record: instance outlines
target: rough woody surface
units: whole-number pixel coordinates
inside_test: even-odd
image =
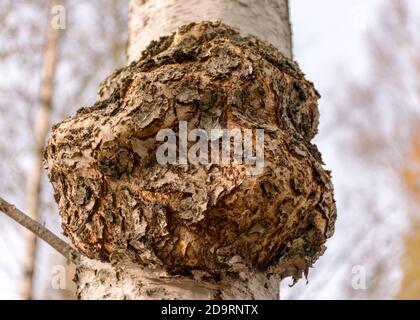
[[[143,269],[215,283],[221,279],[233,279],[247,273],[262,273],[266,279],[292,276],[295,281],[307,274],[309,268],[324,251],[326,240],[333,234],[336,211],[330,174],[324,169],[320,154],[311,140],[317,132],[318,120],[317,101],[319,97],[311,82],[306,80],[296,64],[270,45],[252,37],[244,38],[224,24],[205,22],[184,26],[172,35],[151,43],[139,59],[107,78],[98,89],[98,100],[94,106],[80,109],[77,114],[55,125],[45,153],[44,164],[54,188],[62,219],[63,230],[82,254],[92,259],[118,264],[124,261]],[[156,142],[156,133],[163,128],[176,128],[180,120],[188,121],[189,128],[264,128],[264,170],[259,176],[246,175],[246,164],[207,165],[160,165],[156,160],[156,151],[161,142]]]

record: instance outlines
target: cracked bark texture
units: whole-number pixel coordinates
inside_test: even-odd
[[[320,96],[295,63],[269,44],[254,37],[241,37],[238,32],[220,22],[201,22],[180,27],[176,33],[152,42],[139,59],[107,78],[98,89],[98,100],[94,106],[80,109],[77,114],[54,126],[45,154],[44,162],[60,209],[63,230],[82,254],[86,257],[78,268],[76,280],[80,299],[151,299],[190,298],[213,299],[277,299],[279,279],[292,276],[295,282],[308,273],[309,268],[325,250],[325,241],[333,234],[336,211],[330,173],[323,169],[321,155],[311,141],[317,131],[318,121],[317,101]],[[188,122],[189,129],[236,128],[264,128],[264,172],[256,177],[245,174],[247,164],[201,165],[160,165],[156,160],[156,150],[161,143],[156,141],[156,133],[163,128],[176,128],[180,120]]]

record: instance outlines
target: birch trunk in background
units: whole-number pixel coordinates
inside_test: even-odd
[[[59,37],[60,31],[57,26],[53,26],[50,15],[53,7],[64,4],[62,0],[52,0],[50,7],[49,16],[43,55],[40,94],[40,106],[35,121],[35,130],[33,156],[32,168],[29,172],[27,188],[27,206],[28,214],[35,220],[39,219],[41,193],[43,148],[44,148],[48,132],[52,109],[52,103],[54,88],[54,81],[56,69]],[[24,258],[24,275],[21,294],[23,299],[32,299],[34,292],[34,284],[37,250],[37,237],[33,234],[27,231],[26,240],[26,252]]]

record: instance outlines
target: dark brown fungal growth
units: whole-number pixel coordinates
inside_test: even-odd
[[[63,230],[83,255],[104,261],[114,261],[124,256],[140,266],[165,269],[174,274],[187,274],[195,269],[214,274],[256,270],[299,279],[325,250],[325,241],[333,234],[336,210],[330,173],[323,169],[319,151],[311,142],[318,128],[318,94],[311,82],[307,81],[295,62],[285,57],[270,45],[252,37],[242,37],[235,31],[220,23],[203,22],[182,27],[173,35],[151,43],[139,60],[116,72],[103,82],[98,92],[98,100],[93,107],[80,109],[75,115],[54,126],[45,154],[45,164],[61,213]],[[191,165],[162,165],[157,162],[156,151],[161,142],[156,140],[156,134],[164,128],[177,130],[180,121],[188,121],[188,129],[200,128],[207,130],[217,128],[264,129],[264,166],[261,174],[252,176],[246,173],[247,164]]]

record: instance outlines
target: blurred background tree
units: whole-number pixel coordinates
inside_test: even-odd
[[[413,2],[408,0],[388,1],[381,9],[377,23],[367,34],[366,45],[369,55],[369,64],[368,77],[347,83],[337,106],[336,120],[348,130],[339,143],[349,151],[346,155],[360,160],[367,169],[375,173],[379,182],[379,175],[387,176],[386,183],[392,186],[391,190],[398,193],[409,222],[409,228],[403,235],[403,251],[402,260],[398,260],[385,254],[378,260],[378,252],[363,260],[373,260],[372,268],[376,270],[375,275],[371,280],[369,290],[359,293],[358,298],[374,298],[380,296],[389,278],[389,274],[395,271],[395,262],[402,263],[402,284],[396,297],[405,298],[420,299],[420,228],[419,223],[420,185],[420,142],[418,133],[420,126],[420,26],[419,12],[412,7]],[[378,228],[393,213],[385,211],[377,213],[377,202],[381,201],[373,191],[364,195],[367,201],[373,205],[366,210],[378,219],[370,228]],[[373,190],[376,186],[373,180],[370,185]],[[391,240],[399,243],[398,236]],[[395,261],[391,264],[387,263],[387,260]]]
[[[420,102],[420,11],[419,2],[411,0],[375,1],[377,10],[372,14],[362,10],[367,4],[354,0],[356,11],[349,14],[357,24],[351,30],[355,33],[357,28],[363,28],[364,37],[362,49],[350,50],[359,45],[350,37],[341,41],[331,40],[331,44],[323,42],[322,50],[334,52],[321,61],[331,63],[336,54],[347,50],[361,55],[345,56],[335,73],[328,73],[328,66],[319,62],[319,56],[310,49],[317,46],[310,42],[301,50],[308,53],[308,58],[321,65],[310,75],[319,86],[318,75],[323,72],[333,79],[320,89],[322,97],[320,102],[321,126],[317,141],[328,166],[333,170],[338,208],[338,218],[335,236],[326,244],[329,248],[324,256],[309,273],[309,285],[299,284],[294,288],[283,290],[288,298],[382,299],[401,298],[419,298],[420,266],[419,190],[420,180],[419,128]],[[359,266],[366,277],[366,287],[355,288],[352,281],[358,274]],[[346,29],[340,24],[349,22],[342,19],[334,27],[341,31]],[[332,1],[324,1],[323,6],[333,6]],[[313,35],[316,39],[308,38],[316,42],[323,36]],[[361,69],[361,56],[366,58]],[[336,50],[339,45],[343,50]],[[299,60],[299,49],[296,56]]]
[[[14,0],[2,0],[0,4],[0,44],[0,115],[0,156],[2,160],[0,164],[0,193],[22,208],[26,208],[26,198],[30,195],[24,191],[29,177],[34,175],[36,170],[33,164],[38,156],[35,139],[36,115],[42,101],[39,94],[42,81],[42,64],[47,32],[49,24],[51,4],[60,5],[56,1]],[[66,29],[61,30],[54,81],[51,94],[51,119],[48,123],[48,128],[54,123],[83,106],[91,105],[95,100],[96,89],[100,81],[115,69],[124,65],[127,27],[128,1],[122,0],[93,1],[73,0],[65,0]],[[8,218],[0,217],[1,225],[0,242],[2,246],[0,264],[8,266],[7,273],[14,282],[31,273],[30,267],[23,273],[23,260],[29,256],[24,250],[23,230],[13,224],[3,222]],[[39,242],[37,249],[41,263],[36,263],[33,298],[68,298],[72,296],[71,281],[66,281],[69,290],[53,290],[51,283],[53,265],[63,265],[72,270],[53,250]],[[49,227],[60,233],[58,211],[52,195],[52,190],[42,169],[42,178],[39,190],[39,221],[46,222]],[[26,290],[22,298],[27,298],[33,295]],[[33,194],[39,188],[32,189]]]

